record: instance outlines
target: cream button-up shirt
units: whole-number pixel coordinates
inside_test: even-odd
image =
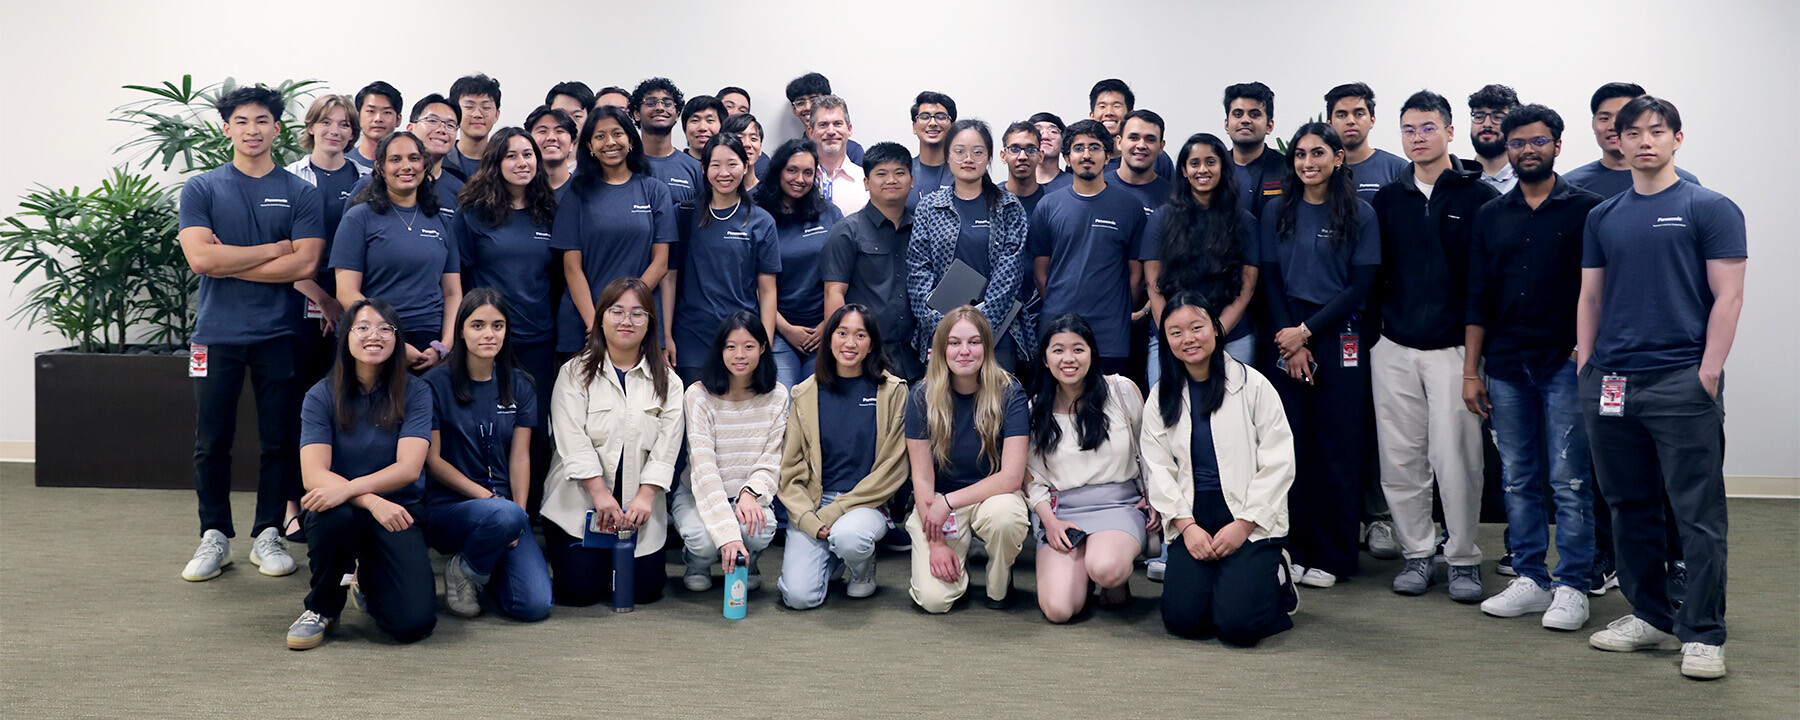
[[[610,358],[603,354],[593,381],[586,383],[583,371],[585,352],[564,363],[555,381],[550,411],[553,445],[552,461],[546,475],[542,515],[574,538],[585,537],[588,510],[594,509],[593,499],[579,481],[600,476],[621,496],[620,506],[628,505],[643,484],[653,486],[666,494],[672,487],[675,464],[684,432],[683,395],[680,380],[672,368],[666,374],[662,398],[658,399],[648,366],[642,361],[625,373],[623,385]],[[641,557],[663,549],[668,523],[666,504],[660,497],[652,503],[652,515],[638,531],[635,555]]]

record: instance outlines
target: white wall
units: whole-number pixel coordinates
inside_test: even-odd
[[[0,29],[0,96],[8,101],[0,126],[7,148],[0,170],[0,213],[12,213],[16,196],[35,183],[90,185],[120,159],[110,154],[127,132],[107,119],[112,108],[134,98],[118,86],[154,83],[192,72],[197,80],[319,78],[346,94],[375,78],[390,80],[411,100],[468,72],[485,71],[503,82],[505,122],[518,123],[555,80],[628,86],[653,73],[670,77],[692,96],[734,83],[754,93],[754,108],[778,138],[795,132],[781,93],[787,79],[810,69],[826,73],[849,103],[859,141],[911,140],[906,113],[913,92],[930,87],[953,95],[963,113],[1001,125],[1045,109],[1072,121],[1085,115],[1085,91],[1096,79],[1117,75],[1132,83],[1141,105],[1164,114],[1172,137],[1221,129],[1220,90],[1231,82],[1262,80],[1277,90],[1277,135],[1322,111],[1322,92],[1341,81],[1366,80],[1379,94],[1377,145],[1397,147],[1394,110],[1411,91],[1428,87],[1449,96],[1466,126],[1466,96],[1488,81],[1509,83],[1526,100],[1559,108],[1571,126],[1559,168],[1567,170],[1598,156],[1587,129],[1587,97],[1603,81],[1634,80],[1681,106],[1688,135],[1678,162],[1741,204],[1749,219],[1751,257],[1743,319],[1729,367],[1729,474],[1800,477],[1800,380],[1791,369],[1800,343],[1788,317],[1800,303],[1800,251],[1791,239],[1800,207],[1769,132],[1800,116],[1799,4],[1785,0],[1692,2],[1423,3],[1391,1],[1338,4],[1263,2],[1250,33],[1227,31],[1239,7],[1185,2],[986,2],[908,6],[833,2],[588,2],[541,0],[528,6],[463,0],[395,5],[339,0],[293,4],[188,2],[173,4],[102,0],[84,3],[14,3]],[[0,441],[33,439],[32,353],[61,344],[59,338],[0,322]],[[21,289],[0,295],[0,314],[16,308]],[[842,17],[823,19],[816,12],[848,6]],[[315,23],[332,29],[309,34],[293,28]],[[1464,136],[1454,151],[1470,154]]]

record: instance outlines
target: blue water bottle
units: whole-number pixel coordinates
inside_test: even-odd
[[[725,618],[735,620],[742,619],[746,616],[748,571],[747,565],[741,562],[725,576],[723,614]]]
[[[634,532],[626,529],[619,529],[613,548],[613,578],[612,605],[615,613],[626,613],[634,610],[634,574],[636,541]]]

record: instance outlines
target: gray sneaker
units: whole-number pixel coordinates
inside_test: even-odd
[[[322,641],[326,633],[336,626],[337,620],[333,618],[326,618],[308,609],[291,625],[287,633],[287,648],[294,650],[306,650],[318,646]]]
[[[192,582],[204,581],[220,576],[223,567],[231,564],[229,539],[219,530],[211,529],[204,532],[200,544],[181,574],[183,579]]]
[[[1485,599],[1481,581],[1479,565],[1450,565],[1449,570],[1449,593],[1454,601],[1462,603],[1478,603]]]
[[[480,585],[469,575],[462,555],[458,553],[450,558],[446,565],[444,576],[445,596],[446,606],[450,613],[459,617],[472,618],[481,614],[481,608],[478,596]]]
[[[261,574],[274,577],[286,576],[295,572],[296,563],[287,551],[285,542],[276,528],[270,527],[265,529],[256,537],[250,556],[251,562],[258,567]]]
[[[1435,573],[1431,558],[1411,558],[1406,560],[1404,568],[1393,580],[1392,589],[1395,593],[1414,596],[1423,595],[1435,582]]]
[[[1370,556],[1379,559],[1395,559],[1401,557],[1401,549],[1397,541],[1393,524],[1391,520],[1377,520],[1369,523],[1367,531],[1367,548]]]

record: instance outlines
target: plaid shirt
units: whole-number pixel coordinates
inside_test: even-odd
[[[929,306],[929,297],[954,262],[962,222],[954,207],[951,187],[924,194],[913,212],[913,236],[908,248],[908,299],[917,322],[914,343],[922,358],[928,355],[934,334],[943,314]],[[1015,303],[1021,300],[1020,290],[1030,267],[1030,258],[1026,248],[1028,219],[1021,201],[1011,193],[1001,189],[1001,201],[990,212],[990,234],[989,255],[992,269],[983,299],[976,307],[993,325],[1003,321]],[[1021,310],[1007,331],[1017,344],[1021,359],[1035,352],[1035,321],[1026,310]]]

